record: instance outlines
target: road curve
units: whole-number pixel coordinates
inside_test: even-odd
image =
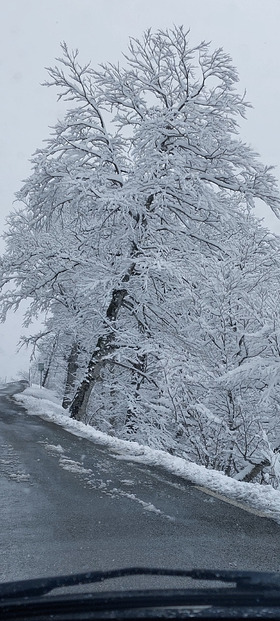
[[[88,440],[74,436],[55,424],[31,416],[11,398],[11,393],[20,389],[18,385],[0,389],[0,548],[1,554],[0,581],[126,566],[142,566],[197,567],[225,569],[279,570],[280,546],[280,526],[267,518],[262,518],[204,493],[191,484],[160,469],[123,461],[109,449],[101,447]],[[137,578],[131,586],[145,586],[146,582]],[[122,586],[128,586],[124,580]]]

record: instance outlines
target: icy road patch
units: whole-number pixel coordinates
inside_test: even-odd
[[[110,497],[124,497],[137,503],[140,504],[143,510],[155,513],[173,522],[174,518],[166,514],[152,504],[146,502],[133,493],[129,493],[121,488],[113,486],[113,483],[111,479],[104,480],[96,476],[92,469],[84,467],[80,461],[74,460],[68,457],[61,445],[53,445],[45,441],[40,442],[48,453],[58,458],[59,466],[65,470],[79,476],[86,484],[88,486]],[[134,481],[130,479],[121,479],[119,484],[126,485],[133,485]]]
[[[8,479],[15,481],[19,483],[31,483],[31,476],[25,470],[23,466],[22,466],[16,453],[12,446],[7,443],[1,443],[0,448],[0,476],[4,476]]]

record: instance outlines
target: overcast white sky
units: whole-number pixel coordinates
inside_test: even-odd
[[[0,110],[1,127],[0,140],[0,228],[2,233],[6,216],[13,207],[14,194],[21,186],[22,180],[28,176],[31,170],[29,162],[30,156],[48,135],[50,127],[63,112],[62,104],[57,103],[55,91],[39,86],[46,78],[45,67],[53,64],[55,57],[60,54],[60,41],[65,40],[70,47],[78,48],[83,61],[91,60],[94,66],[103,61],[121,61],[121,52],[125,51],[129,36],[141,36],[142,32],[149,27],[153,29],[171,27],[175,24],[191,29],[191,43],[197,43],[203,40],[212,41],[214,47],[222,47],[231,55],[240,75],[240,91],[247,90],[247,98],[255,107],[248,112],[248,120],[242,124],[241,136],[259,152],[264,163],[279,165],[279,141],[280,119],[279,110],[280,88],[279,26],[280,22],[280,0],[3,0],[1,4],[0,47],[0,73],[1,87]],[[16,355],[16,345],[21,332],[21,314],[11,316],[5,325],[0,325],[0,378],[15,376],[19,370],[29,369],[28,356],[22,353]],[[280,223],[266,210],[263,215],[268,226],[280,233]],[[275,173],[280,182],[280,170],[277,166]]]

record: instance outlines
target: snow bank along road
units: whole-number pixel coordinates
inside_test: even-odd
[[[182,567],[233,568],[263,570],[278,570],[280,555],[280,526],[273,521],[220,500],[197,489],[193,485],[158,468],[122,461],[107,448],[103,448],[86,439],[74,436],[55,424],[30,416],[7,394],[19,389],[19,384],[0,390],[0,541],[1,549],[0,580],[6,581],[31,577],[135,565]],[[133,587],[145,585],[145,580],[134,579]],[[112,583],[109,587],[117,587],[121,582]]]

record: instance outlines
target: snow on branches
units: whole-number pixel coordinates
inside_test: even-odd
[[[141,40],[131,39],[122,65],[107,64],[97,68],[80,64],[78,51],[70,51],[64,42],[58,64],[49,70],[48,86],[55,86],[59,98],[70,102],[69,110],[53,130],[44,148],[33,156],[33,172],[17,196],[21,207],[10,215],[6,235],[7,250],[1,261],[2,318],[23,299],[30,301],[26,322],[42,309],[46,314],[47,336],[35,342],[44,357],[47,342],[52,351],[48,379],[51,383],[53,364],[64,370],[64,406],[70,405],[71,416],[90,423],[107,432],[160,447],[239,478],[256,476],[278,482],[275,454],[279,446],[278,406],[279,320],[277,285],[279,270],[279,241],[260,226],[252,214],[256,198],[263,201],[279,216],[279,192],[271,170],[262,165],[257,155],[239,137],[238,117],[245,116],[248,105],[237,90],[238,76],[229,56],[221,49],[213,50],[207,42],[190,48],[187,32],[181,27],[166,31],[147,31]]]

